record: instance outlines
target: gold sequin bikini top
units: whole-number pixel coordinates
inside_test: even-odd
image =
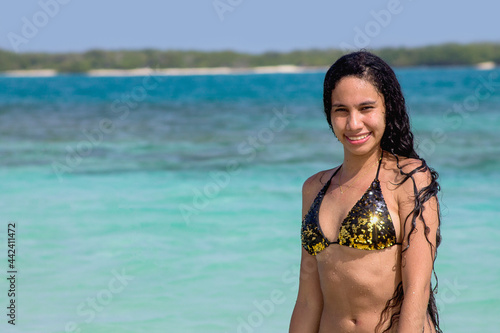
[[[329,241],[324,235],[319,224],[318,215],[322,200],[333,178],[342,166],[339,167],[318,194],[302,222],[302,228],[301,233],[302,245],[307,252],[312,255],[316,255],[322,251],[331,244],[338,244],[364,250],[379,250],[396,245],[401,245],[401,243],[397,243],[395,229],[386,204],[383,197],[378,177],[381,163],[380,158],[376,176],[374,180],[364,194],[353,207],[343,221],[340,227],[338,239],[333,242]]]

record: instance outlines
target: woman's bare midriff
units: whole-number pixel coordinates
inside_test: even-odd
[[[351,248],[335,244],[330,246],[317,256],[318,268],[324,303],[320,326],[319,333],[342,332],[373,333],[380,319],[380,315],[384,309],[388,300],[392,298],[395,290],[401,280],[399,256],[400,246],[396,245],[382,250],[369,251]],[[388,320],[383,326],[385,329],[388,325]],[[397,332],[395,326],[393,331]]]

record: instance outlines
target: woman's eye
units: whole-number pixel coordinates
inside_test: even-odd
[[[337,112],[347,112],[347,109],[343,108],[338,108],[333,111]]]

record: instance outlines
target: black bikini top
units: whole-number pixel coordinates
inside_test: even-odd
[[[333,242],[329,241],[324,235],[321,229],[318,218],[319,210],[324,196],[333,178],[342,166],[339,167],[318,194],[302,222],[302,228],[301,233],[302,245],[307,252],[312,255],[316,255],[322,251],[331,244],[338,244],[364,250],[379,250],[396,245],[401,245],[401,243],[397,243],[395,229],[385,201],[383,197],[379,179],[378,179],[381,163],[380,158],[376,176],[374,180],[364,194],[349,212],[347,216],[343,221],[340,227],[338,239]]]

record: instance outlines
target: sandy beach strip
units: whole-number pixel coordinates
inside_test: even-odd
[[[93,77],[122,77],[145,76],[185,76],[208,75],[221,75],[244,74],[277,74],[281,73],[286,74],[313,72],[323,72],[328,68],[324,67],[309,67],[290,65],[279,65],[277,66],[265,66],[241,68],[221,67],[187,68],[139,68],[127,70],[121,69],[97,69],[91,70],[83,74]],[[18,70],[6,71],[0,74],[0,75],[12,77],[49,77],[61,74],[55,70],[47,69],[45,70]]]
[[[325,72],[329,67],[315,66],[278,65],[276,66],[242,67],[241,68],[225,67],[210,67],[188,68],[150,68],[150,67],[130,69],[94,69],[82,74],[92,77],[122,77],[145,76],[185,76],[208,75],[262,74],[284,74]],[[71,75],[71,73],[60,73],[52,69],[37,69],[35,70],[15,70],[0,72],[0,76],[15,77],[50,77],[60,75]],[[495,62],[489,61],[476,64],[473,67],[480,70],[490,70],[498,67]]]
[[[492,61],[485,61],[487,62],[482,62],[478,63],[474,66],[476,69],[483,70],[490,70],[496,68],[496,63]]]
[[[146,76],[150,75],[179,76],[206,75],[220,75],[243,74],[265,74],[288,73],[300,73],[326,70],[322,67],[304,67],[292,65],[280,65],[278,66],[266,66],[243,68],[219,67],[191,68],[167,68],[161,69],[145,68],[141,68],[129,70],[105,69],[98,69],[89,71],[86,75],[93,76]]]
[[[58,73],[56,70],[48,69],[39,69],[37,70],[17,70],[7,71],[0,73],[2,75],[10,77],[50,77],[58,75]]]

